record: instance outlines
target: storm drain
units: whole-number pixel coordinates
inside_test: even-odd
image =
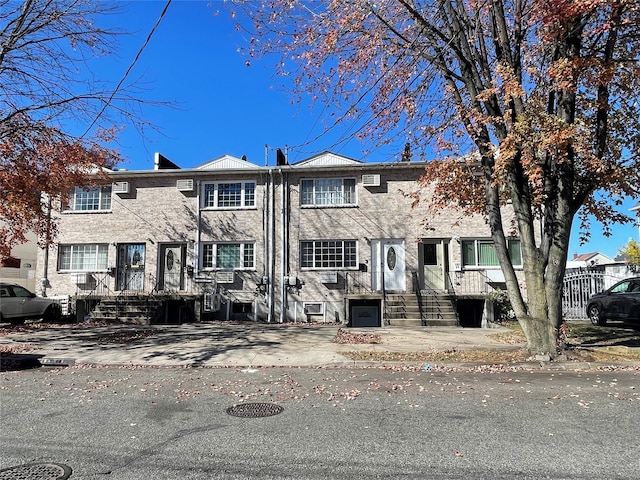
[[[39,360],[42,366],[53,367],[67,367],[75,365],[75,359],[71,358],[55,358],[45,357]]]
[[[0,470],[0,480],[63,480],[68,479],[72,472],[71,468],[65,465],[56,463],[32,463],[11,467]]]
[[[282,406],[271,403],[246,403],[244,404],[240,404],[227,408],[226,412],[230,415],[238,417],[250,418],[267,417],[276,415],[281,413],[284,409]]]

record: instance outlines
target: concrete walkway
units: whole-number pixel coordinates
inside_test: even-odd
[[[518,345],[506,345],[490,336],[508,330],[503,327],[484,329],[468,329],[456,327],[394,327],[355,329],[345,329],[352,334],[379,334],[381,342],[376,344],[339,344],[333,342],[340,327],[335,325],[228,323],[216,322],[161,326],[142,326],[120,325],[87,328],[75,326],[41,328],[22,331],[18,329],[0,337],[0,349],[41,356],[41,362],[70,361],[77,364],[160,366],[214,366],[223,367],[296,366],[311,367],[337,365],[354,365],[354,361],[342,356],[342,352],[358,350],[373,351],[410,352],[456,350],[476,348],[518,348]]]

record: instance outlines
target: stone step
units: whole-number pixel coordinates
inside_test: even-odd
[[[393,318],[389,320],[389,325],[396,326],[404,327],[415,326],[423,326],[423,321],[419,318]]]
[[[154,319],[157,309],[162,306],[162,302],[154,299],[148,299],[145,297],[126,297],[118,299],[108,298],[104,298],[97,304],[95,309],[89,314],[93,321],[117,321],[125,323],[138,324],[149,324]]]
[[[424,295],[420,298],[414,294],[390,294],[386,297],[385,304],[385,318],[389,325],[402,326],[458,326],[458,316],[456,312],[451,298],[447,296],[438,296]]]
[[[426,325],[429,326],[458,326],[458,323],[457,318],[448,319],[442,318],[432,318],[430,319],[426,319]]]

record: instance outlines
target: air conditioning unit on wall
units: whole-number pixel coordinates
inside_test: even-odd
[[[121,181],[122,182],[117,182],[113,183],[112,188],[113,193],[124,194],[129,193],[130,189],[130,187],[129,182]]]
[[[178,191],[187,192],[193,191],[194,187],[193,179],[178,179],[176,182],[176,187]]]
[[[203,311],[208,312],[214,312],[220,310],[221,304],[221,298],[220,294],[214,293],[205,293],[203,300]]]
[[[303,302],[303,310],[306,315],[320,315],[324,314],[324,302]]]
[[[70,278],[71,284],[80,285],[89,284],[92,278],[91,274],[87,273],[71,273]]]
[[[362,185],[366,187],[369,187],[380,186],[380,174],[363,174],[362,177]]]

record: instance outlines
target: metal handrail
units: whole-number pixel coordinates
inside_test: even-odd
[[[367,272],[357,271],[347,271],[345,277],[345,291],[347,294],[351,293],[355,294],[356,293],[372,294],[373,292],[371,285],[370,276]],[[363,280],[368,278],[368,282]]]
[[[418,276],[418,272],[412,269],[411,274],[412,282],[412,286],[417,298],[420,317],[422,325],[424,326],[426,322],[422,294],[421,290]]]

